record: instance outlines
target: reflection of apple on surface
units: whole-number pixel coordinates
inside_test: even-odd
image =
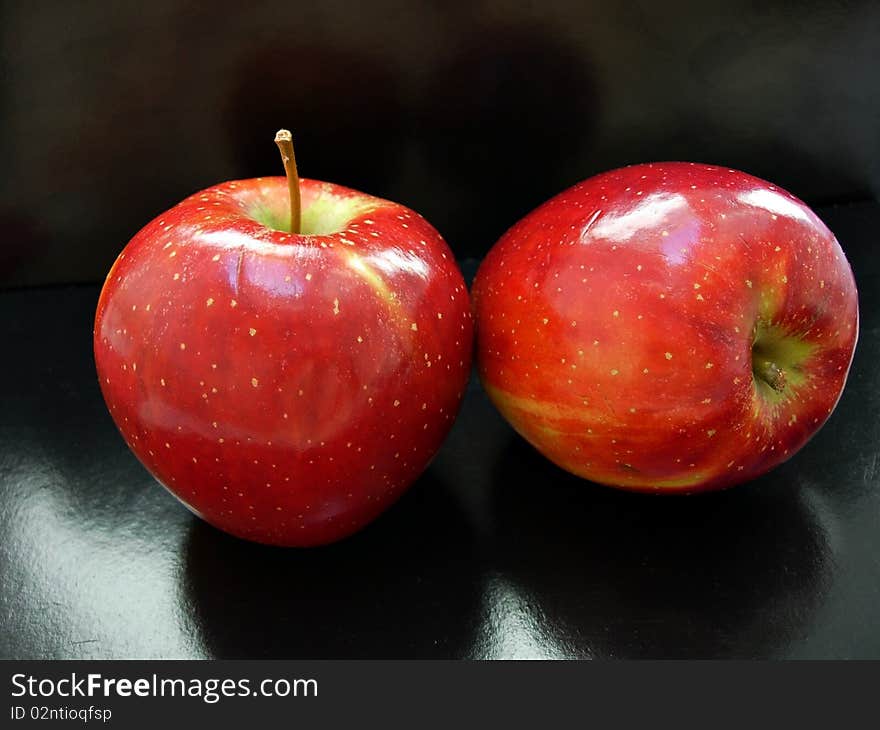
[[[490,397],[514,428],[552,461],[583,478],[628,489],[676,492],[721,488],[756,477],[792,456],[821,426],[834,409],[845,384],[858,332],[857,292],[851,270],[836,239],[810,209],[785,191],[749,175],[725,168],[681,163],[636,165],[599,175],[568,189],[531,213],[506,233],[484,261],[474,285],[479,372]]]
[[[282,178],[262,178],[224,183],[197,193],[149,223],[125,248],[108,275],[97,308],[94,342],[97,368],[106,402],[129,447],[158,480],[204,520],[239,537],[280,545],[315,545],[339,540],[373,520],[416,479],[439,448],[457,412],[469,372],[472,329],[467,292],[451,252],[439,234],[421,216],[400,205],[336,185],[297,178],[287,135],[278,134],[291,185]]]

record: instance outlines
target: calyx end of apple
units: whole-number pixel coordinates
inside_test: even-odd
[[[775,404],[790,399],[799,386],[807,379],[802,369],[802,365],[814,351],[815,346],[775,325],[759,322],[756,326],[751,352],[753,380],[759,393],[765,400]]]
[[[785,390],[786,384],[786,371],[776,363],[761,356],[753,352],[753,373],[755,378],[767,384],[776,392],[781,393]]]

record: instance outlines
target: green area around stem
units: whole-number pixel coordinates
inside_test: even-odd
[[[303,208],[300,233],[304,235],[327,235],[343,231],[352,219],[375,206],[372,198],[344,197],[322,192],[310,201],[309,205]],[[286,196],[279,196],[278,199],[263,199],[252,204],[248,212],[252,218],[266,227],[283,232],[290,232],[290,212]]]

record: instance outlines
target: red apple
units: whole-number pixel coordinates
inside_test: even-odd
[[[290,192],[301,191],[301,231],[292,233],[287,181],[275,177],[226,182],[192,195],[145,226],[125,248],[110,271],[98,303],[94,334],[95,359],[105,401],[127,444],[147,469],[192,511],[216,527],[243,538],[276,545],[307,546],[333,542],[354,532],[378,516],[417,478],[440,447],[457,412],[469,373],[472,330],[468,294],[452,254],[435,228],[404,206],[333,184],[294,178]]]
[[[682,492],[722,488],[759,476],[796,453],[830,416],[844,388],[858,332],[857,292],[850,268],[835,237],[805,204],[774,185],[735,170],[686,162],[636,165],[598,175],[563,192],[525,217],[502,237],[480,267],[473,290],[479,375],[494,404],[521,435],[561,468],[596,482],[632,490]]]

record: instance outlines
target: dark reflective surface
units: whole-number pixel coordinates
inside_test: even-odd
[[[564,472],[551,469],[537,452],[524,449],[518,439],[504,452],[497,468],[495,505],[502,571],[528,603],[540,608],[531,615],[536,631],[546,638],[556,655],[586,657],[730,657],[773,656],[808,629],[828,587],[830,576],[828,532],[835,532],[835,525],[823,525],[835,515],[816,511],[816,497],[788,466],[741,489],[693,498],[669,498],[630,494],[601,488],[585,489],[582,482]]]
[[[1,294],[3,353],[0,370],[0,657],[834,657],[880,657],[880,633],[875,622],[880,602],[880,470],[876,467],[880,437],[880,345],[880,267],[873,248],[880,206],[820,210],[852,261],[861,294],[862,332],[849,383],[834,417],[795,459],[756,483],[719,494],[666,499],[619,493],[579,482],[536,456],[498,416],[474,382],[452,434],[421,482],[373,526],[348,541],[312,552],[275,550],[233,540],[196,520],[146,474],[123,444],[100,398],[91,360],[91,325],[97,287],[9,291]]]
[[[429,471],[388,513],[349,540],[309,551],[286,550],[246,543],[227,536],[194,519],[185,545],[186,569],[180,600],[187,607],[197,635],[211,656],[226,658],[268,657],[443,658],[468,654],[478,627],[480,595],[479,570],[469,526],[446,486]]]

